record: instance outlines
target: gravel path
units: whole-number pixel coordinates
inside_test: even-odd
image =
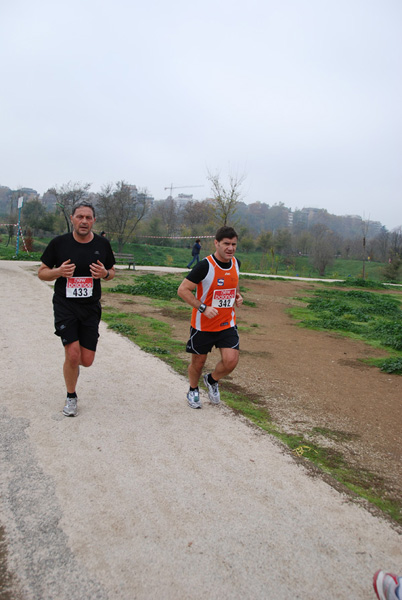
[[[162,363],[101,324],[101,337],[94,366],[82,370],[79,382],[79,416],[74,419],[61,416],[65,393],[62,375],[63,348],[53,332],[50,286],[34,277],[31,264],[2,261],[0,265],[1,418],[0,423],[1,492],[0,522],[5,532],[9,577],[3,583],[4,597],[38,600],[231,599],[305,600],[324,597],[349,600],[374,599],[371,583],[373,572],[379,568],[402,572],[402,537],[383,519],[373,516],[303,468],[269,436],[258,431],[223,407],[213,407],[206,402],[202,411],[191,410],[184,401],[188,383]]]

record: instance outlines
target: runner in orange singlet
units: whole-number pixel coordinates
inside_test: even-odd
[[[198,384],[208,354],[214,346],[220,350],[221,358],[211,373],[205,374],[203,378],[208,391],[209,400],[215,405],[220,403],[219,380],[233,371],[239,360],[239,339],[236,323],[235,306],[240,306],[243,301],[239,291],[239,262],[234,256],[236,250],[238,235],[232,227],[223,226],[217,231],[214,242],[215,252],[198,263],[182,282],[178,289],[178,295],[193,308],[192,314],[189,340],[185,350],[193,355],[188,370],[190,387],[187,397],[189,406],[193,408],[202,408]]]

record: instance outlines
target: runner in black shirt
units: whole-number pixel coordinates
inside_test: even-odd
[[[73,226],[73,232],[54,238],[48,245],[41,258],[42,262],[38,272],[39,278],[45,281],[55,281],[53,301],[55,324],[55,334],[60,336],[65,350],[65,357],[63,372],[67,390],[67,400],[63,410],[64,416],[77,416],[77,402],[76,387],[80,365],[87,367],[93,363],[99,335],[99,323],[101,316],[100,300],[101,296],[101,279],[110,280],[115,276],[115,259],[108,239],[91,232],[96,219],[94,207],[84,200],[73,207],[70,219]]]

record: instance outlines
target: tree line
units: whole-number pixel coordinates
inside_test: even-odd
[[[239,248],[244,252],[259,251],[283,256],[300,255],[309,256],[313,265],[322,276],[335,257],[365,260],[388,262],[391,279],[396,277],[401,264],[402,248],[402,231],[400,226],[390,232],[380,224],[362,220],[358,217],[340,217],[332,215],[323,209],[306,209],[291,211],[281,203],[270,206],[261,202],[247,204],[243,201],[242,186],[245,177],[230,176],[227,185],[223,185],[221,175],[208,173],[208,177],[211,187],[211,196],[204,200],[170,197],[156,202],[145,189],[140,189],[123,181],[103,186],[98,194],[91,192],[89,183],[68,183],[48,190],[41,198],[35,197],[25,202],[22,211],[22,226],[30,229],[33,235],[44,234],[57,234],[70,230],[70,215],[73,204],[84,199],[91,201],[96,208],[98,230],[103,229],[121,252],[126,242],[139,241],[156,245],[190,245],[189,238],[213,235],[216,229],[223,224],[235,226],[239,234]],[[8,196],[10,222],[16,222],[16,203],[20,189]]]

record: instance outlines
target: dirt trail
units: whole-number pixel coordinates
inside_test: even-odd
[[[318,478],[314,478],[267,435],[260,433],[224,408],[205,405],[202,411],[189,410],[184,400],[188,383],[158,360],[102,325],[99,348],[94,366],[82,371],[79,383],[80,417],[68,420],[61,415],[64,393],[61,369],[63,353],[59,340],[52,333],[51,287],[35,278],[29,265],[0,262],[1,419],[0,423],[1,481],[0,522],[5,531],[12,598],[74,600],[91,599],[241,599],[304,600],[324,594],[341,600],[372,598],[371,579],[376,568],[400,571],[402,563],[401,536],[385,520],[375,517]]]

